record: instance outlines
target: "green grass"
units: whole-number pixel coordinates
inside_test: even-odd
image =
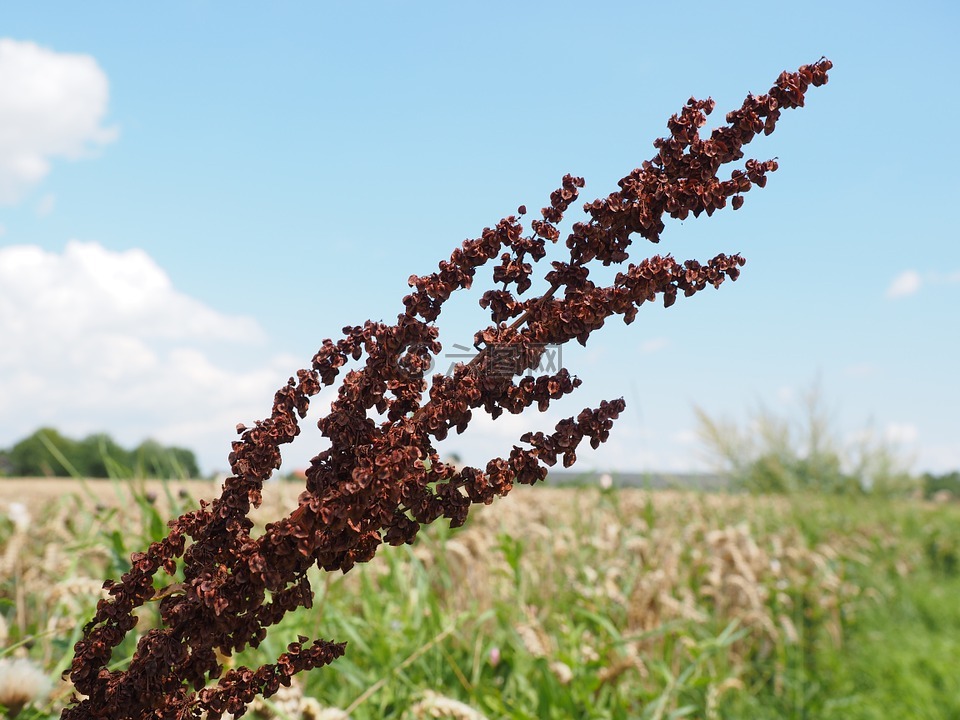
[[[725,717],[778,718],[811,718],[865,720],[898,717],[925,719],[960,717],[960,613],[960,575],[956,564],[960,514],[956,506],[937,508],[910,502],[862,499],[835,501],[815,514],[797,509],[797,522],[815,542],[840,534],[855,535],[870,541],[866,563],[856,563],[852,580],[865,590],[845,621],[842,643],[818,642],[810,655],[792,657],[787,693],[761,692],[752,697],[734,696],[725,708]]]

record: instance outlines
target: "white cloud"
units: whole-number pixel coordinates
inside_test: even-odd
[[[886,297],[893,299],[909,296],[915,294],[924,286],[940,286],[960,283],[960,271],[956,271],[945,273],[937,271],[928,271],[922,274],[914,270],[907,270],[896,276],[886,290]]]
[[[234,316],[224,316],[174,289],[167,274],[143,250],[111,251],[94,242],[69,241],[61,255],[30,245],[16,245],[0,249],[0,322],[7,332],[22,333],[19,342],[40,341],[37,323],[44,329],[55,329],[59,344],[73,343],[94,333],[179,340],[262,340],[262,332],[253,319]],[[0,353],[9,354],[18,350],[17,343],[8,343]]]
[[[904,297],[915,294],[920,288],[923,282],[919,273],[913,270],[907,270],[898,275],[889,286],[886,292],[887,298],[897,298]]]
[[[21,200],[25,193],[48,174],[51,160],[57,158],[76,159],[89,154],[98,147],[115,140],[117,128],[103,126],[109,95],[108,78],[90,55],[59,53],[31,43],[2,38],[0,42],[0,204],[12,204]]]
[[[249,317],[223,314],[176,290],[165,272],[143,250],[109,251],[96,243],[69,242],[61,254],[26,245],[0,248],[0,419],[0,446],[7,446],[43,425],[51,425],[74,437],[103,429],[130,446],[149,436],[196,450],[206,468],[225,467],[234,425],[267,416],[274,392],[305,360],[272,354],[257,323]],[[244,353],[246,370],[234,370],[239,352]]]

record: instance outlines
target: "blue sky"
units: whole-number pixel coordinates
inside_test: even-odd
[[[958,8],[952,3],[658,3],[373,3],[172,3],[162,12],[97,2],[5,6],[0,22],[0,448],[47,424],[77,436],[103,429],[129,445],[149,436],[195,448],[206,471],[225,467],[234,425],[266,415],[274,390],[344,325],[396,317],[411,273],[427,273],[458,244],[522,205],[539,209],[567,171],[586,178],[583,200],[611,193],[620,178],[653,154],[652,143],[689,95],[717,100],[716,123],[749,92],[764,92],[780,72],[828,56],[835,63],[828,86],[810,91],[807,108],[785,114],[775,133],[750,145],[748,156],[780,159],[766,189],[750,192],[742,210],[669,225],[658,248],[638,239],[632,260],[660,251],[685,259],[739,251],[748,259],[740,280],[664,308],[645,305],[632,326],[613,323],[592,337],[586,349],[565,348],[564,365],[585,381],[576,394],[544,415],[480,422],[443,448],[477,464],[507,451],[525,429],[542,429],[604,398],[624,396],[629,406],[606,447],[582,453],[582,468],[675,471],[705,467],[693,408],[743,423],[760,404],[783,416],[800,417],[803,394],[818,384],[841,440],[852,443],[866,430],[897,445],[918,471],[960,468],[960,388],[956,367],[960,349],[960,254],[954,220],[960,156],[955,140]],[[460,298],[438,323],[447,348],[468,342],[485,321],[474,294]],[[289,449],[287,467],[303,466],[322,442],[312,429]]]

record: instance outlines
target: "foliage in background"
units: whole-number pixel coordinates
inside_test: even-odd
[[[865,432],[855,444],[843,443],[832,425],[817,388],[804,395],[804,416],[797,418],[781,416],[762,406],[757,409],[744,428],[729,420],[712,418],[697,407],[698,435],[710,452],[717,470],[730,477],[731,488],[757,493],[790,493],[807,492],[856,495],[867,493],[878,495],[908,495],[918,490],[918,482],[908,473],[907,464],[899,455],[895,447]]]
[[[925,473],[921,476],[920,480],[923,490],[924,497],[928,499],[953,500],[960,499],[960,471],[953,472],[939,475],[929,473]]]
[[[124,449],[105,433],[92,434],[78,441],[64,436],[54,428],[41,428],[17,443],[3,454],[0,464],[0,474],[17,477],[153,478],[162,479],[199,478],[199,470],[194,453],[187,449],[174,446],[164,446],[150,438],[131,450]]]

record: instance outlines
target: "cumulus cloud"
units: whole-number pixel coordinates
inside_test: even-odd
[[[103,430],[129,445],[149,437],[195,449],[206,467],[224,467],[234,425],[267,415],[273,394],[302,360],[276,354],[266,345],[264,334],[253,318],[221,313],[176,290],[167,274],[142,250],[115,252],[96,244],[71,241],[60,254],[25,244],[0,249],[0,421],[0,447],[9,445],[40,426],[51,425],[76,436]]]
[[[14,204],[49,173],[51,160],[58,158],[74,159],[82,157],[116,138],[117,128],[103,126],[109,95],[108,78],[90,55],[59,53],[33,43],[1,38],[0,43],[0,204]]]
[[[891,283],[886,292],[886,297],[894,299],[909,296],[915,294],[923,284],[922,279],[919,273],[913,270],[907,270],[898,275]]]

